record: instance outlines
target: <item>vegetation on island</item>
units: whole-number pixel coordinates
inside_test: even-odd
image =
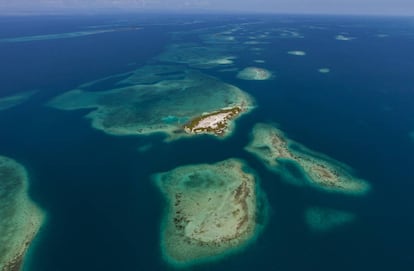
[[[191,120],[186,124],[184,126],[184,130],[188,133],[193,133],[197,134],[202,133],[212,133],[216,135],[224,135],[225,131],[227,130],[229,121],[237,117],[242,111],[241,107],[235,106],[236,107],[222,109],[218,111],[213,112],[199,116]],[[207,125],[201,125],[201,123],[207,119],[216,116],[220,115],[224,115],[221,120],[214,123],[210,123]]]

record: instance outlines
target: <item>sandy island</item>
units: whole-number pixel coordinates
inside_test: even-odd
[[[23,166],[13,160],[6,157],[0,156],[0,248],[0,271],[17,271],[21,270],[24,261],[24,257],[32,241],[35,237],[44,219],[44,213],[32,202],[28,196],[28,179],[26,171]]]
[[[214,164],[203,164],[183,166],[170,171],[154,175],[154,179],[157,185],[167,199],[168,206],[161,232],[162,248],[165,259],[174,266],[183,266],[217,259],[231,253],[239,250],[255,239],[258,233],[263,227],[267,210],[263,194],[261,194],[256,178],[241,160],[230,159]]]
[[[265,124],[256,124],[253,129],[251,142],[245,149],[257,157],[272,171],[281,174],[292,183],[299,185],[308,185],[328,191],[345,193],[350,194],[361,194],[365,193],[369,190],[369,186],[367,182],[353,176],[351,168],[344,164],[322,154],[314,152],[288,138],[282,131],[271,125]],[[294,176],[286,167],[287,163],[294,164],[304,178]]]
[[[213,134],[219,136],[223,136],[228,132],[229,126],[229,122],[239,116],[243,112],[243,108],[237,106],[232,108],[225,108],[215,112],[204,114],[192,120],[185,125],[184,124],[184,129],[187,133],[192,134],[199,134],[203,133],[208,134]]]

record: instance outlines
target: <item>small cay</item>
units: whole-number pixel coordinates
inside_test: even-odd
[[[219,136],[223,136],[228,130],[229,122],[239,116],[242,111],[242,108],[238,106],[231,108],[225,108],[221,110],[215,112],[204,114],[191,120],[184,126],[184,130],[189,134],[203,134],[201,133],[209,134],[213,134]]]

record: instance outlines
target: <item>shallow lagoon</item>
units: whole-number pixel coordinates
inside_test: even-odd
[[[156,133],[163,133],[167,135],[169,140],[190,136],[185,131],[186,124],[194,119],[206,114],[229,108],[237,108],[244,113],[254,109],[254,102],[252,97],[238,88],[194,70],[182,70],[172,67],[155,66],[153,71],[151,65],[137,70],[131,77],[117,83],[130,82],[128,85],[108,90],[88,92],[79,87],[53,99],[48,105],[61,110],[95,109],[85,117],[91,119],[92,127],[112,135],[146,135]],[[141,74],[142,70],[146,70],[150,78],[146,78]],[[156,73],[160,70],[175,70],[172,74],[165,72]],[[149,81],[155,80],[158,76],[159,81],[150,84]],[[85,83],[89,87],[93,87],[93,83]]]
[[[264,228],[266,219],[259,220],[258,217],[268,217],[268,208],[265,194],[260,189],[259,180],[245,162],[233,158],[213,164],[206,164],[188,165],[177,168],[170,171],[154,175],[154,180],[157,186],[166,198],[167,205],[164,221],[161,227],[161,241],[164,258],[171,264],[178,267],[183,267],[218,260],[230,254],[240,252],[248,245],[255,241]]]
[[[32,201],[28,195],[28,186],[29,178],[26,169],[20,164],[8,157],[0,156],[0,215],[1,219],[0,224],[0,270],[5,271],[22,270],[25,261],[25,257],[44,220],[44,212]]]

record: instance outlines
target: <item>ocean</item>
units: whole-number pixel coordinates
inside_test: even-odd
[[[36,271],[97,270],[175,270],[161,258],[160,229],[166,202],[151,179],[152,174],[189,164],[214,163],[229,158],[241,158],[257,172],[271,209],[266,227],[256,241],[241,252],[219,261],[187,267],[194,270],[414,270],[414,201],[412,196],[414,176],[414,140],[410,135],[414,130],[414,19],[406,17],[289,16],[285,15],[204,15],[128,14],[124,15],[86,16],[0,17],[0,97],[33,90],[37,91],[29,100],[17,106],[0,112],[0,155],[11,157],[26,167],[30,176],[30,196],[47,214],[47,218],[26,259],[25,269]],[[122,74],[159,61],[157,57],[168,49],[171,44],[182,42],[200,44],[201,36],[239,27],[243,28],[233,36],[238,40],[246,40],[251,34],[268,32],[266,42],[253,45],[229,44],[227,50],[236,57],[231,68],[240,70],[249,66],[263,67],[273,72],[275,78],[264,81],[244,81],[236,77],[237,71],[223,71],[224,67],[191,67],[242,89],[255,98],[257,109],[237,120],[234,134],[223,141],[210,136],[201,136],[165,143],[161,134],[146,136],[112,136],[92,128],[89,120],[83,117],[90,109],[64,111],[45,106],[51,99],[84,83],[117,74]],[[298,187],[285,182],[244,149],[249,142],[251,129],[258,122],[275,123],[292,139],[316,151],[347,164],[355,170],[355,175],[367,181],[372,186],[368,194],[360,196],[328,193],[308,187]],[[354,213],[356,220],[325,232],[312,232],[305,220],[305,210],[313,206],[343,210]],[[85,34],[40,40],[19,41],[7,40],[11,38],[75,32],[90,31]],[[112,88],[113,80],[100,82],[99,89]],[[286,53],[295,50],[305,51],[307,55],[297,56]],[[111,32],[95,33],[90,29],[116,29]],[[319,68],[330,68],[330,73],[318,73]],[[341,41],[338,35],[350,38]],[[138,151],[143,146],[149,150]]]

